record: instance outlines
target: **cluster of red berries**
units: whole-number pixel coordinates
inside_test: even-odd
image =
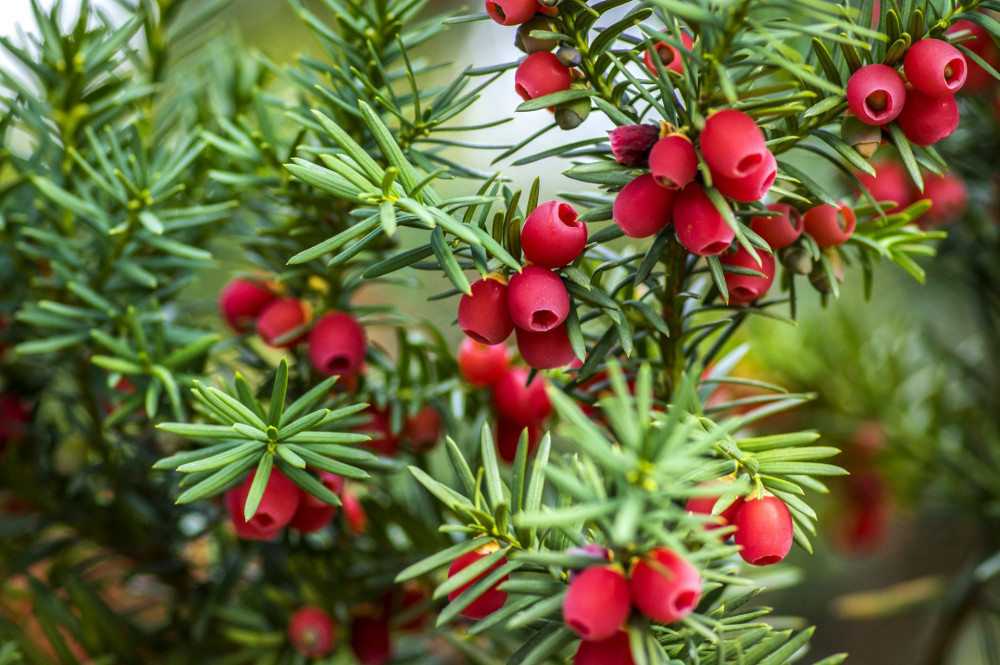
[[[571,205],[556,201],[549,201],[538,206],[527,217],[521,231],[521,244],[527,265],[507,281],[502,275],[493,274],[472,284],[471,293],[462,295],[458,310],[458,325],[468,337],[484,345],[501,345],[515,330],[518,349],[527,364],[536,369],[553,369],[571,364],[575,358],[565,324],[570,310],[570,299],[565,285],[555,270],[571,263],[584,251],[589,233]]]
[[[846,88],[848,104],[852,113],[867,125],[884,126],[895,120],[909,141],[920,146],[931,145],[950,135],[958,127],[959,111],[954,96],[966,82],[968,71],[965,57],[954,45],[942,40],[926,38],[915,42],[907,51],[903,61],[903,71],[906,81],[897,69],[884,64],[872,64],[862,67],[853,73]]]
[[[924,175],[924,189],[922,193],[917,191],[902,165],[898,161],[891,159],[879,159],[871,163],[876,172],[875,176],[863,173],[857,174],[861,183],[877,201],[891,201],[897,204],[887,212],[891,214],[900,211],[919,200],[926,199],[932,203],[930,209],[916,221],[924,228],[942,225],[957,220],[967,208],[968,196],[964,181],[958,175],[948,172],[938,175],[929,173]]]
[[[747,498],[739,497],[716,517],[718,521],[704,525],[707,530],[735,525],[734,541],[740,548],[740,556],[748,563],[758,566],[770,565],[781,561],[790,551],[793,540],[793,521],[787,505],[777,497],[767,494],[760,498],[753,496]],[[686,511],[697,514],[710,515],[720,496],[701,496],[690,498],[686,505]]]

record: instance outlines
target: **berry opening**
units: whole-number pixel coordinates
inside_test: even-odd
[[[564,203],[560,203],[557,209],[557,216],[560,222],[569,227],[576,227],[580,225],[577,221],[578,215],[573,207]]]
[[[836,222],[838,227],[841,232],[845,232],[847,228],[848,223],[843,213],[838,211],[836,218]]]
[[[273,526],[275,522],[274,518],[268,514],[264,513],[265,514],[257,514],[250,519],[255,519],[258,526],[263,528],[267,528]]]
[[[758,295],[756,290],[743,286],[737,286],[731,290],[731,295],[732,297],[742,301],[751,300],[755,299]]]
[[[487,346],[492,345],[488,339],[472,330],[463,329],[463,333],[470,338],[476,342],[482,345]]]
[[[655,181],[661,186],[670,189],[676,188],[676,184],[669,178],[665,176],[660,176],[658,177],[654,177]]]
[[[345,355],[338,355],[332,357],[326,364],[327,369],[334,373],[343,372],[350,368],[351,363],[349,357]]]
[[[705,256],[718,254],[722,252],[730,246],[730,242],[717,241],[704,247],[700,253]]]
[[[494,2],[486,2],[488,12],[492,11],[501,19],[506,20],[506,16],[502,8],[498,3]]]
[[[664,43],[660,43],[655,48],[657,55],[662,63],[665,67],[674,61],[675,55],[674,49],[671,46]]]
[[[753,153],[743,157],[737,164],[736,167],[737,173],[743,175],[748,174],[761,164],[763,160],[763,155],[759,153]]]
[[[684,613],[693,608],[697,597],[696,593],[692,591],[684,591],[677,595],[674,600],[674,607],[677,612]]]
[[[781,561],[783,557],[776,555],[771,555],[769,556],[759,557],[751,562],[753,565],[762,566],[770,565]]]
[[[889,96],[884,90],[876,90],[869,95],[865,100],[865,104],[868,109],[874,113],[880,113],[886,110],[889,104]]]
[[[530,321],[532,329],[538,332],[543,332],[548,330],[558,324],[559,320],[557,315],[552,310],[539,310],[532,313]]]
[[[591,632],[587,626],[583,623],[579,621],[575,620],[568,621],[568,626],[572,631],[576,633],[582,638],[586,640],[590,633]]]
[[[960,58],[955,58],[947,63],[944,69],[944,77],[946,82],[951,83],[957,80],[964,80],[966,73],[966,62]]]
[[[520,84],[515,84],[515,91],[523,100],[528,101],[532,98],[526,89]]]

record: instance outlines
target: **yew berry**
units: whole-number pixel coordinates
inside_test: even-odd
[[[289,348],[296,345],[306,334],[304,328],[299,334],[291,335],[296,330],[304,327],[311,320],[311,309],[307,303],[296,298],[284,298],[275,301],[268,305],[261,311],[256,324],[256,330],[262,341],[269,346],[281,348]]]
[[[700,573],[697,568],[671,549],[663,547],[654,549],[636,563],[631,572],[630,586],[634,603],[641,612],[655,621],[666,623],[672,623],[689,615],[696,607],[702,591],[702,581]]]
[[[571,263],[580,255],[587,243],[588,232],[585,224],[578,220],[578,214],[571,205],[557,201],[549,201],[539,205],[528,216],[521,231],[521,246],[525,257],[529,262],[542,267],[552,269],[560,268]]]
[[[492,275],[471,284],[471,294],[465,294],[461,297],[458,310],[458,322],[461,329],[468,337],[482,344],[492,345],[502,343],[513,332],[514,325],[508,312],[507,301],[508,285],[502,277]]]
[[[586,641],[600,641],[610,638],[620,631],[631,610],[631,599],[629,585],[621,570],[615,566],[592,566],[580,573],[571,581],[563,602],[563,617],[568,628]]]
[[[662,41],[655,44],[652,49],[645,52],[643,58],[645,66],[654,77],[659,75],[653,57],[658,57],[664,68],[682,75],[684,70],[681,51],[674,45]],[[692,37],[681,31],[680,40],[683,48],[690,51],[694,43]]]
[[[486,11],[493,20],[502,25],[507,26],[519,25],[527,21],[535,15],[542,7],[537,0],[486,0],[485,5]]]
[[[907,51],[904,61],[904,72],[909,83],[917,90],[929,96],[937,96],[953,95],[964,86],[967,75],[966,59],[959,50],[949,43],[938,39],[925,38],[914,43]]]
[[[621,126],[609,131],[609,144],[613,155],[619,164],[630,166],[640,166],[646,163],[648,155],[652,147],[659,139],[659,126],[638,124]]]
[[[748,175],[737,178],[730,178],[720,173],[713,175],[713,183],[721,193],[730,198],[742,202],[755,202],[763,198],[769,191],[777,176],[777,162],[770,150],[766,150],[763,160],[757,168]]]
[[[328,504],[300,489],[300,499],[298,507],[289,525],[292,528],[304,533],[312,533],[320,530],[329,524],[337,512],[337,506]],[[343,489],[343,478],[328,472],[319,471],[319,480],[325,487],[335,494],[340,494]]]
[[[759,499],[752,496],[747,498],[736,514],[735,523],[737,529],[734,536],[735,544],[741,547],[740,554],[743,559],[753,565],[762,566],[774,564],[782,560],[790,551],[793,539],[793,528],[791,515],[785,503],[775,496],[769,495]]]
[[[425,405],[416,414],[407,416],[404,425],[404,435],[411,449],[420,454],[425,454],[436,446],[441,437],[442,427],[441,418],[436,409],[429,405]]]
[[[699,183],[693,183],[678,192],[673,211],[673,221],[678,240],[689,251],[697,255],[706,256],[719,254],[729,247],[736,235]]]
[[[902,210],[913,201],[912,187],[909,179],[903,167],[896,161],[887,159],[873,162],[872,165],[876,173],[875,177],[865,173],[858,173],[858,178],[860,182],[869,192],[875,200],[880,202],[889,201],[895,202],[896,206],[886,211],[891,214]]]
[[[698,166],[698,158],[692,142],[685,135],[677,133],[669,135],[660,139],[653,145],[648,158],[650,170],[653,177],[660,186],[672,189],[680,189],[693,182],[697,174]]]
[[[849,80],[846,89],[848,104],[853,114],[863,122],[870,125],[883,125],[897,118],[902,111],[908,96],[904,81],[900,75],[894,68],[881,64],[871,64],[856,70]]]
[[[751,117],[740,111],[731,109],[715,112],[708,117],[699,139],[702,155],[714,178],[718,176],[735,179],[746,177],[755,172],[765,160],[768,151],[763,133]]]
[[[842,204],[838,207],[823,205],[814,207],[806,211],[803,215],[804,231],[813,238],[820,247],[834,247],[845,243],[853,234],[856,224],[856,217],[854,211],[848,205]]]
[[[764,296],[774,282],[776,265],[773,254],[758,249],[757,253],[760,260],[760,264],[741,246],[735,253],[725,252],[719,257],[723,267],[729,266],[752,270],[763,274],[763,276],[740,274],[729,272],[724,272],[724,278],[729,295],[729,305],[747,305]]]
[[[630,181],[617,195],[614,201],[612,215],[614,221],[621,229],[626,236],[633,238],[643,238],[651,236],[667,226],[670,222],[675,196],[675,191],[659,186],[652,174],[643,174]]]
[[[519,352],[526,363],[534,369],[543,370],[564,367],[573,361],[576,356],[570,343],[567,330],[565,324],[561,324],[545,332],[533,332],[517,328],[516,337]]]
[[[491,345],[484,345],[470,338],[465,338],[460,345],[457,356],[459,371],[464,380],[472,386],[483,387],[494,385],[504,374],[509,364],[509,352],[503,344]]]
[[[309,334],[308,345],[310,360],[317,371],[325,376],[342,375],[350,375],[355,373],[362,367],[367,347],[367,342],[364,329],[352,315],[342,312],[329,312],[318,319]]]
[[[957,220],[965,211],[968,201],[967,191],[963,180],[955,174],[946,172],[940,176],[929,174],[924,175],[924,189],[922,197],[931,201],[933,206],[917,221],[922,227],[929,227],[944,224]]]
[[[553,410],[546,392],[546,378],[538,374],[528,384],[529,370],[521,367],[509,368],[494,387],[493,400],[498,412],[507,418],[521,424],[538,423],[545,419]]]
[[[388,408],[371,405],[364,409],[361,413],[369,418],[365,424],[357,428],[359,432],[369,435],[371,438],[360,445],[373,453],[387,457],[395,457],[399,452],[401,443],[399,435],[392,432],[391,415]]]
[[[498,589],[501,584],[510,578],[505,575],[493,585],[487,589],[470,604],[460,611],[461,615],[473,619],[481,619],[493,613],[505,604],[508,594]],[[499,546],[494,542],[457,557],[449,568],[448,574],[449,578],[497,550]],[[485,571],[457,589],[448,594],[449,601],[453,602],[467,589],[484,577],[505,564],[508,560],[504,557],[496,562]]]
[[[330,615],[324,609],[314,606],[306,606],[299,609],[290,617],[288,625],[288,634],[293,646],[298,653],[309,658],[320,658],[328,655],[332,652],[336,642],[337,634],[336,627]]]
[[[497,417],[495,444],[499,458],[507,463],[512,463],[516,457],[516,453],[522,433],[527,429],[527,451],[528,457],[536,450],[541,438],[541,429],[537,423],[521,423],[501,415]]]
[[[907,96],[905,105],[897,120],[899,125],[907,139],[916,145],[925,146],[931,145],[951,135],[959,124],[959,110],[953,96],[932,97],[911,89]]]
[[[342,504],[343,515],[348,528],[350,532],[356,535],[362,534],[366,531],[368,522],[368,516],[356,491],[350,484],[345,483],[345,485],[340,496]]]
[[[995,68],[1000,65],[1000,53],[988,30],[970,21],[963,19],[956,22],[946,31],[947,35],[956,39],[963,39],[963,45],[978,56],[988,64]],[[976,62],[971,60],[966,62],[967,68],[967,74],[964,88],[966,92],[971,93],[981,92],[995,84],[995,80],[989,72]]]
[[[781,249],[794,243],[800,236],[803,230],[802,214],[798,209],[786,203],[773,203],[766,206],[769,211],[779,213],[779,216],[756,216],[751,219],[750,228],[768,243],[769,247],[773,250]]]
[[[366,615],[359,615],[354,617],[351,623],[351,647],[360,665],[383,665],[391,660],[393,650],[388,620],[384,617],[377,617]]]
[[[744,502],[743,497],[736,497],[732,503],[714,517],[719,521],[705,523],[704,528],[709,531],[733,524],[737,513]],[[712,515],[712,510],[720,497],[715,495],[692,497],[687,501],[685,508],[687,512],[702,515]],[[703,483],[701,487],[710,487],[716,485],[715,483]]]
[[[270,474],[257,510],[249,520],[244,520],[244,512],[247,498],[256,473],[256,469],[247,475],[242,484],[226,493],[225,502],[232,523],[239,537],[252,540],[272,540],[285,527],[290,523],[298,509],[301,498],[301,492],[297,486],[277,469],[273,469]]]
[[[545,268],[529,265],[511,277],[507,293],[507,304],[511,319],[518,328],[534,332],[544,332],[552,329],[561,324],[568,316],[570,305],[568,293],[563,282],[557,274]]]
[[[248,333],[253,328],[255,320],[263,309],[274,301],[276,297],[269,289],[266,283],[261,281],[237,278],[230,281],[220,294],[218,302],[219,310],[229,326],[235,331],[242,334]]]
[[[569,89],[572,82],[572,77],[570,69],[561,63],[555,54],[545,51],[529,54],[518,67],[515,73],[515,89],[518,95],[526,101]]]
[[[573,665],[635,665],[631,652],[629,636],[627,632],[622,631],[607,639],[600,641],[582,641],[573,659]]]

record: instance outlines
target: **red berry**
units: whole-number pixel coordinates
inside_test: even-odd
[[[469,337],[482,344],[492,345],[501,343],[512,333],[514,325],[508,312],[507,301],[507,283],[501,279],[491,276],[471,284],[471,295],[465,294],[461,297],[458,310],[458,323],[463,332]]]
[[[505,604],[508,593],[498,590],[498,586],[510,578],[505,576],[485,591],[459,613],[463,616],[474,619],[481,619],[493,613]],[[452,577],[460,571],[478,561],[497,549],[497,544],[485,546],[462,555],[455,559],[449,568],[448,577]],[[485,571],[454,591],[448,594],[449,601],[453,602],[460,594],[481,579],[506,563],[506,558],[501,558]]]
[[[441,418],[436,409],[429,405],[425,405],[415,415],[407,416],[404,426],[404,434],[411,448],[417,453],[424,454],[434,448],[440,439],[442,430]]]
[[[649,71],[654,77],[659,75],[653,59],[654,51],[665,69],[675,72],[682,75],[684,70],[682,55],[681,51],[675,46],[662,41],[655,44],[652,50],[646,50],[643,57],[645,65]],[[681,31],[680,38],[683,48],[690,51],[694,43],[692,37]]]
[[[803,215],[803,222],[805,233],[809,234],[820,247],[833,247],[845,243],[853,234],[856,224],[856,217],[853,210],[849,206],[842,204],[838,207],[827,205],[820,205],[807,210]]]
[[[497,416],[495,444],[499,458],[508,464],[514,461],[522,432],[526,429],[528,430],[527,453],[529,457],[536,450],[541,438],[540,426],[534,423],[524,424],[502,416]]]
[[[503,344],[491,345],[484,345],[470,338],[466,338],[461,343],[458,352],[457,359],[460,373],[464,380],[472,386],[483,387],[494,385],[503,375],[509,364],[509,354],[507,349]]]
[[[897,118],[903,110],[908,94],[903,79],[894,68],[881,64],[871,64],[858,69],[849,80],[846,90],[849,107],[857,118],[869,125],[883,125]]]
[[[521,424],[538,423],[545,419],[553,410],[546,392],[546,378],[538,374],[528,385],[529,369],[514,367],[509,369],[494,387],[493,400],[498,412],[507,418]]]
[[[907,139],[916,145],[925,146],[931,145],[951,135],[959,124],[959,110],[953,96],[932,97],[911,89],[907,96],[904,108],[897,121]]]
[[[953,24],[946,32],[949,37],[953,36],[957,39],[963,39],[963,45],[981,58],[988,64],[995,68],[1000,65],[1000,53],[989,32],[979,25],[963,19]],[[990,73],[976,62],[971,60],[966,62],[967,74],[964,88],[967,93],[974,93],[981,92],[995,85],[996,81]]]
[[[550,270],[541,267],[528,265],[511,277],[507,293],[507,304],[511,319],[516,327],[535,332],[545,332],[559,326],[568,316],[570,306],[568,293],[564,284],[558,275]]]
[[[302,328],[311,320],[311,309],[307,303],[296,298],[283,298],[273,302],[261,311],[256,324],[256,330],[262,341],[269,346],[281,348],[289,348],[296,345],[306,334],[304,330],[290,339],[282,339],[297,329]]]
[[[367,347],[365,331],[354,317],[344,312],[329,312],[317,320],[310,333],[308,341],[309,355],[313,365],[319,373],[325,376],[354,374],[360,369],[364,360]]]
[[[368,518],[363,506],[358,495],[351,485],[346,484],[340,496],[342,504],[343,514],[349,530],[353,534],[358,535],[363,534],[367,528]]]
[[[388,620],[383,617],[375,617],[364,615],[358,615],[351,622],[351,648],[361,665],[383,665],[391,660],[393,650]]]
[[[593,566],[580,573],[571,581],[563,602],[563,617],[568,628],[585,640],[592,641],[599,641],[607,639],[619,633],[631,610],[631,599],[629,585],[620,569],[614,566]]]
[[[569,68],[563,65],[553,53],[545,51],[540,51],[527,56],[518,67],[515,73],[515,89],[518,95],[526,101],[569,89],[572,81],[572,76]]]
[[[737,497],[732,503],[715,516],[721,522],[706,522],[704,526],[705,530],[712,530],[732,525],[735,519],[736,514],[744,502],[743,497]],[[720,496],[699,496],[690,498],[687,502],[685,508],[687,512],[704,515],[712,515],[713,509]],[[722,483],[702,483],[700,487],[713,487]]]
[[[545,332],[533,332],[524,330],[520,328],[516,329],[516,336],[519,352],[526,363],[534,369],[543,370],[564,367],[571,363],[576,356],[570,343],[567,330],[565,324],[561,324]]]
[[[769,191],[777,176],[777,163],[773,154],[767,150],[760,165],[748,175],[738,178],[730,178],[720,173],[713,175],[713,184],[726,196],[739,202],[755,202],[763,198]]]
[[[266,282],[236,278],[230,281],[220,294],[218,304],[220,312],[230,327],[237,332],[243,334],[250,332],[258,316],[263,309],[277,298],[268,288]]]
[[[904,71],[909,82],[915,89],[929,96],[938,96],[953,95],[964,86],[967,75],[966,61],[962,53],[950,43],[936,39],[925,38],[918,41],[909,48],[904,59]]]
[[[330,615],[323,609],[313,606],[305,606],[296,611],[289,619],[288,628],[289,637],[295,649],[299,654],[311,658],[319,658],[329,655],[335,646],[337,634],[336,627]]]
[[[728,248],[735,237],[735,233],[709,198],[700,184],[692,183],[678,193],[673,210],[673,221],[678,240],[689,251],[697,255],[706,256],[720,254]]]
[[[637,608],[652,620],[664,623],[672,623],[689,615],[696,607],[700,598],[702,587],[702,580],[699,570],[671,549],[662,547],[653,550],[644,558],[637,562],[633,568],[630,583],[633,600]]]
[[[695,179],[698,169],[698,158],[692,142],[682,134],[671,134],[657,141],[650,151],[648,160],[652,176],[659,185],[671,189],[679,189],[685,187]]]
[[[786,203],[773,203],[766,206],[769,211],[781,213],[780,216],[760,216],[752,218],[750,225],[751,230],[764,239],[772,250],[777,250],[789,246],[797,240],[803,231],[803,224],[802,215],[798,209]]]
[[[32,411],[32,404],[12,391],[0,392],[0,453],[2,453],[8,444],[19,444],[26,440],[30,427]]]
[[[635,665],[631,652],[628,632],[622,631],[617,634],[603,641],[582,641],[574,657],[572,665]]]
[[[630,181],[617,195],[614,202],[612,216],[614,221],[622,230],[625,235],[632,238],[643,238],[651,236],[667,226],[670,222],[675,195],[675,191],[657,185],[653,174],[643,174]]]
[[[734,536],[735,544],[741,547],[740,554],[743,559],[753,565],[762,566],[774,564],[782,560],[790,551],[793,539],[793,527],[791,515],[785,503],[774,496],[765,496],[760,499],[750,496],[736,514],[735,523],[737,529]]]
[[[652,125],[624,125],[609,131],[609,144],[613,155],[619,164],[630,166],[640,166],[646,163],[648,155],[652,147],[659,139],[659,127]]]
[[[518,25],[527,21],[535,15],[542,7],[537,0],[486,0],[485,5],[486,11],[493,20],[502,25],[507,26]]]
[[[388,408],[370,405],[361,412],[369,418],[364,425],[357,428],[357,431],[370,435],[371,439],[360,444],[360,445],[373,453],[387,457],[394,457],[399,453],[401,441],[399,435],[392,432],[390,412]]]
[[[895,202],[897,205],[887,211],[890,215],[905,208],[913,201],[912,186],[906,172],[900,164],[893,160],[881,160],[871,163],[876,172],[875,176],[863,173],[858,173],[858,178],[861,183],[872,195],[875,200],[880,202],[889,201]]]
[[[270,473],[263,495],[256,511],[249,521],[244,519],[244,511],[247,497],[257,470],[252,471],[240,485],[225,494],[225,503],[231,520],[239,537],[252,540],[271,540],[291,522],[299,506],[301,495],[299,488],[279,471],[274,468]]]
[[[768,151],[763,133],[751,117],[739,110],[723,110],[710,115],[707,119],[699,140],[702,155],[709,167],[714,180],[717,176],[736,179],[745,177],[755,172],[765,160]]]
[[[571,263],[582,253],[587,242],[588,233],[586,225],[578,220],[578,213],[568,204],[556,201],[550,201],[537,206],[526,219],[521,232],[521,245],[525,258],[532,263],[545,268],[554,269],[560,268]]]
[[[963,180],[958,175],[946,172],[940,176],[929,174],[924,175],[924,190],[921,198],[928,199],[932,202],[932,206],[917,222],[923,227],[929,227],[949,223],[958,219],[964,212],[968,203],[968,194]]]
[[[337,506],[328,504],[300,489],[300,499],[298,507],[289,525],[292,528],[304,533],[311,533],[321,530],[331,522],[337,511]],[[319,471],[319,480],[324,486],[335,494],[339,495],[343,488],[343,478],[328,472]]]
[[[720,257],[720,262],[723,267],[730,266],[744,268],[763,273],[764,277],[724,272],[724,278],[729,295],[729,304],[734,305],[747,305],[764,296],[774,281],[776,264],[773,254],[758,250],[757,254],[761,261],[760,265],[742,246],[734,253],[724,252]]]

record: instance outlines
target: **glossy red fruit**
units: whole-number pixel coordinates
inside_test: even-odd
[[[465,338],[460,345],[457,356],[459,371],[463,379],[472,386],[483,387],[494,385],[503,375],[509,365],[509,353],[505,345],[484,345],[470,338]]]
[[[485,8],[490,17],[499,24],[506,26],[512,26],[521,24],[529,20],[540,10],[541,6],[537,0],[486,0]]]
[[[392,432],[391,423],[391,414],[388,408],[371,405],[360,412],[368,417],[367,422],[356,430],[368,435],[372,438],[359,445],[376,454],[388,457],[393,457],[397,455],[401,446],[401,440],[399,435]]]
[[[913,189],[910,179],[902,165],[894,160],[879,160],[871,163],[876,172],[875,177],[865,173],[857,173],[859,181],[872,195],[878,202],[892,201],[898,204],[886,212],[890,214],[900,211],[913,202]]]
[[[419,454],[425,454],[434,448],[441,438],[442,428],[441,418],[437,410],[429,405],[425,405],[416,414],[407,416],[404,425],[404,435],[410,447]]]
[[[592,566],[580,573],[571,581],[563,602],[563,617],[567,627],[583,639],[589,641],[600,641],[610,638],[619,633],[631,610],[631,596],[628,582],[620,569],[614,566]]]
[[[680,189],[693,182],[697,174],[698,168],[698,158],[692,142],[682,134],[672,134],[658,140],[653,146],[648,157],[650,170],[653,177],[660,186],[672,189]]]
[[[802,214],[798,209],[786,203],[773,203],[766,206],[769,211],[779,213],[781,216],[759,216],[751,219],[750,228],[768,243],[769,247],[773,250],[781,249],[790,245],[798,239],[803,231]]]
[[[897,121],[907,139],[916,145],[925,146],[931,145],[951,135],[959,124],[959,110],[953,96],[934,97],[926,95],[915,90],[909,90],[904,108]]]
[[[655,64],[654,55],[658,57],[664,68],[682,75],[684,70],[682,52],[674,45],[662,41],[655,44],[652,50],[646,50],[643,57],[644,63],[651,75],[658,76],[658,71]],[[690,51],[694,43],[692,37],[681,31],[680,40],[683,48]]]
[[[537,448],[541,438],[541,427],[535,423],[524,424],[499,415],[496,420],[496,427],[495,444],[499,458],[508,464],[514,462],[522,431],[528,429],[527,454],[531,456]]]
[[[556,273],[544,268],[530,265],[524,267],[520,273],[516,273],[511,277],[507,293],[507,304],[511,319],[516,327],[533,332],[544,332],[559,326],[568,316],[570,306],[568,293],[562,280]]]
[[[524,424],[542,422],[553,410],[546,392],[547,381],[543,375],[536,375],[529,385],[527,381],[530,373],[527,368],[511,367],[494,387],[493,400],[498,412],[510,420]]]
[[[493,613],[505,604],[508,594],[496,588],[510,578],[505,575],[462,610],[459,614],[472,619],[481,619]],[[495,542],[457,557],[449,567],[448,578],[452,577],[462,570],[477,562],[498,548]],[[447,595],[451,603],[464,591],[493,571],[499,568],[507,562],[506,558],[501,558],[485,571]]]
[[[932,206],[922,217],[917,220],[922,227],[930,227],[955,222],[964,212],[968,203],[968,193],[964,182],[961,177],[953,173],[946,172],[940,176],[929,174],[924,175],[924,190],[921,198],[928,199],[932,202]]]
[[[967,69],[965,57],[958,49],[949,43],[938,39],[925,38],[916,42],[907,50],[904,62],[904,72],[909,83],[917,90],[929,96],[942,96],[955,94],[964,85],[967,75]]]
[[[736,531],[734,537],[735,544],[741,547],[740,556],[750,564],[760,566],[770,565],[781,561],[790,551],[793,539],[793,527],[791,515],[785,503],[775,496],[765,496],[759,500],[753,496],[746,499],[735,518]]]
[[[657,622],[672,623],[689,615],[696,607],[700,598],[702,589],[702,579],[698,569],[670,548],[661,547],[651,551],[632,568],[630,584],[634,604],[644,614]]]
[[[713,113],[707,119],[699,140],[702,156],[710,168],[713,178],[720,176],[733,179],[743,178],[755,172],[764,161],[768,151],[763,133],[751,117],[741,111],[729,109]]]
[[[526,363],[534,369],[543,370],[564,367],[570,364],[576,357],[569,340],[566,324],[561,324],[545,332],[533,332],[524,330],[520,328],[516,329],[516,336],[519,352]]]
[[[293,646],[298,653],[309,658],[319,658],[327,656],[333,651],[337,636],[336,626],[330,614],[321,608],[314,606],[305,606],[296,611],[289,619],[288,628],[288,634]]]
[[[237,278],[230,281],[224,288],[219,297],[218,304],[220,312],[229,326],[238,333],[245,334],[251,331],[258,316],[263,309],[277,298],[269,289],[266,283],[261,281]]]
[[[270,540],[277,536],[292,520],[298,508],[301,498],[301,493],[298,487],[278,470],[273,468],[269,477],[262,498],[254,515],[248,520],[244,520],[244,508],[256,471],[252,471],[240,485],[225,494],[225,503],[231,520],[239,537],[252,540]]]
[[[32,412],[31,402],[21,397],[12,391],[6,391],[0,394],[0,455],[8,445],[19,444],[25,441],[29,432]]]
[[[572,81],[572,76],[569,68],[562,64],[554,53],[543,51],[529,54],[518,67],[515,73],[515,89],[518,95],[526,101],[569,89]]]
[[[297,298],[284,298],[275,301],[268,305],[261,311],[256,324],[256,330],[262,341],[269,346],[280,348],[289,348],[295,345],[305,337],[305,330],[289,339],[284,339],[293,331],[303,327],[311,320],[311,309],[307,303]]]
[[[713,175],[713,183],[723,195],[740,202],[754,202],[764,198],[769,191],[777,176],[777,163],[773,154],[767,150],[761,163],[751,174],[738,178],[730,178],[720,174]]]
[[[458,310],[458,322],[461,329],[468,337],[482,344],[493,345],[502,343],[513,332],[514,325],[507,308],[507,284],[502,278],[490,276],[471,284],[471,295],[465,294],[461,297]]]
[[[340,496],[342,503],[343,515],[349,531],[356,535],[362,534],[367,530],[368,518],[357,492],[350,484],[345,484],[344,488]]]
[[[759,264],[743,247],[739,247],[735,253],[725,252],[719,256],[723,268],[729,266],[747,269],[762,273],[764,277],[724,272],[724,278],[729,295],[729,305],[747,305],[763,297],[769,289],[774,281],[776,264],[773,254],[758,249],[757,253],[761,263]]]
[[[719,255],[728,248],[735,237],[735,233],[709,198],[700,184],[692,183],[678,193],[673,210],[673,221],[678,240],[688,251],[701,256]]]
[[[578,214],[571,205],[557,201],[551,201],[540,204],[528,216],[521,231],[521,245],[525,258],[531,263],[545,268],[554,269],[560,268],[571,263],[582,253],[587,242],[588,233],[586,225],[578,220]]]
[[[351,647],[360,665],[383,665],[391,660],[393,649],[388,620],[384,617],[376,617],[365,615],[358,615],[351,622]]]
[[[732,525],[738,511],[744,502],[743,497],[737,497],[732,503],[715,516],[716,522],[707,522],[703,525],[705,530],[713,530]],[[690,498],[687,502],[685,508],[687,512],[703,515],[712,515],[713,509],[720,496],[700,496]],[[702,487],[712,487],[714,483],[703,483]]]
[[[609,144],[613,155],[619,164],[630,166],[640,166],[646,164],[650,150],[658,140],[660,130],[658,126],[638,124],[640,125],[624,125],[609,131]]]
[[[604,641],[582,641],[573,659],[573,665],[635,665],[631,652],[628,632],[622,631]]]
[[[643,238],[652,236],[670,223],[675,194],[673,190],[659,186],[652,174],[643,174],[630,181],[617,195],[613,204],[612,216],[614,221],[622,230],[625,235],[632,238]]]
[[[897,118],[903,110],[908,94],[903,79],[894,68],[881,64],[870,64],[859,69],[850,77],[846,90],[849,107],[853,114],[863,122],[870,125],[883,125]]]
[[[828,205],[820,205],[807,210],[803,215],[804,231],[812,237],[820,247],[831,247],[838,246],[846,242],[852,235],[856,226],[856,217],[852,208],[842,203],[839,208]]]
[[[310,360],[317,371],[324,376],[343,375],[351,375],[361,369],[367,349],[367,341],[364,329],[352,315],[342,312],[329,312],[318,319],[310,332],[308,342]]]
[[[298,507],[289,525],[292,528],[304,533],[313,533],[322,529],[330,523],[336,514],[337,506],[328,504],[300,489],[300,499]],[[325,487],[335,494],[341,494],[343,487],[343,478],[328,472],[319,471],[319,480]]]
[[[963,39],[962,45],[969,49],[994,68],[1000,66],[1000,51],[987,30],[979,25],[963,19],[954,23],[945,33],[956,40]],[[981,92],[995,85],[996,81],[990,73],[975,61],[969,60],[967,64],[967,75],[964,89],[966,93],[976,93]]]

